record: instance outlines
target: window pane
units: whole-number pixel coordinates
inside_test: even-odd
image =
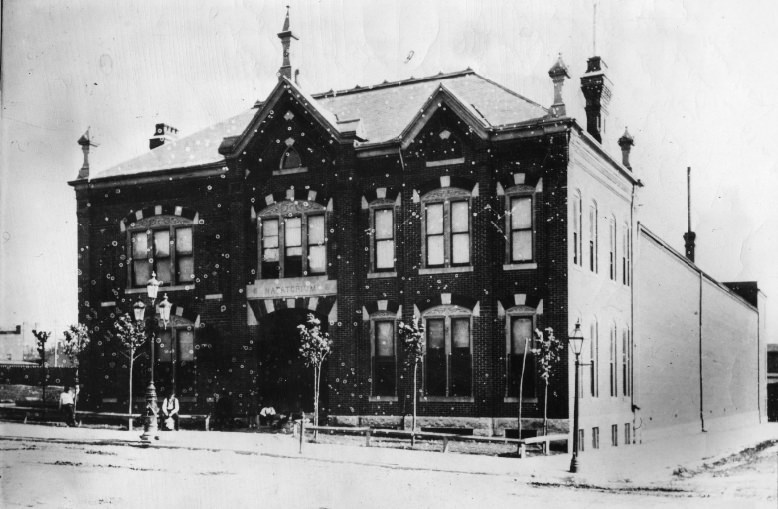
[[[172,346],[172,340],[171,331],[167,330],[162,332],[159,337],[159,341],[157,343],[157,358],[158,362],[172,362],[173,353]]]
[[[300,156],[298,152],[291,146],[284,154],[282,158],[281,169],[292,169],[297,168],[302,166]]]
[[[452,264],[465,264],[470,262],[470,237],[469,233],[452,234]]]
[[[192,256],[183,256],[179,255],[176,260],[178,273],[177,276],[179,282],[184,283],[192,282],[194,279],[194,264]]]
[[[451,320],[452,330],[452,348],[465,348],[469,349],[470,345],[470,322],[469,318],[457,318]]]
[[[141,232],[137,233],[133,233],[131,242],[132,244],[132,258],[136,260],[146,259],[148,256],[148,249],[147,240],[148,238],[146,232]]]
[[[532,230],[519,230],[512,232],[512,261],[521,261],[532,260]]]
[[[426,208],[426,232],[428,235],[433,234],[443,234],[443,204],[429,204]]]
[[[519,355],[523,355],[526,341],[532,338],[533,334],[532,326],[533,324],[531,318],[527,317],[528,318],[514,318],[512,322],[511,353]]]
[[[189,226],[185,228],[178,228],[175,230],[176,234],[176,252],[182,254],[188,254],[192,253],[192,230]]]
[[[429,319],[427,322],[427,337],[428,349],[444,349],[445,344],[444,325],[444,319]]]
[[[278,229],[279,221],[276,219],[267,219],[262,222],[262,228],[263,236],[267,237],[274,236],[278,236]]]
[[[274,261],[278,261],[279,257],[279,252],[278,248],[273,248],[269,249],[263,249],[263,261],[270,262]]]
[[[298,217],[294,218],[290,218],[285,221],[285,242],[287,247],[292,246],[301,246],[301,218]]]
[[[532,219],[531,198],[527,197],[523,197],[521,198],[515,198],[511,200],[511,223],[512,229],[523,228],[532,228]]]
[[[394,240],[381,240],[376,243],[376,269],[390,269],[394,267]]]
[[[286,252],[286,256],[298,256],[296,257],[302,256],[302,247],[287,247]]]
[[[170,256],[170,234],[168,230],[159,230],[153,232],[154,240],[154,257],[156,258],[160,257],[165,258]]]
[[[194,361],[194,335],[193,331],[185,330],[177,330],[178,350],[178,362]]]
[[[469,205],[467,201],[451,202],[451,222],[452,232],[469,232]]]
[[[151,276],[151,264],[145,259],[139,261],[133,261],[134,285],[137,287],[146,285]]]
[[[308,216],[308,241],[309,245],[324,245],[324,216],[320,215]]]
[[[376,239],[390,239],[394,237],[393,218],[393,211],[389,209],[384,209],[380,210],[376,210],[374,216],[375,221]]]
[[[444,261],[444,237],[440,234],[435,236],[431,236],[427,238],[427,264],[431,266],[439,265],[443,265]]]
[[[155,260],[155,266],[156,276],[158,280],[166,284],[170,284],[173,283],[171,266],[170,259],[164,259],[160,260]]]
[[[375,347],[376,355],[380,357],[389,357],[394,356],[394,323],[390,321],[381,321],[375,323],[376,333],[376,343]]]
[[[309,246],[308,255],[309,267],[309,271],[313,273],[321,273],[325,272],[326,258],[326,250],[325,246]]]

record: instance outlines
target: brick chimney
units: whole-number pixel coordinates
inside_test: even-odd
[[[634,140],[628,131],[628,130],[625,126],[625,131],[621,138],[619,138],[618,143],[621,149],[622,153],[622,165],[631,170],[631,166],[629,158],[631,150],[631,148],[634,144]]]
[[[155,134],[149,140],[149,148],[152,150],[166,143],[167,142],[176,140],[178,136],[178,129],[175,128],[164,123],[158,123],[155,127]]]
[[[602,137],[605,131],[605,122],[607,115],[607,109],[611,96],[611,86],[612,84],[605,74],[607,66],[600,56],[594,56],[588,59],[586,72],[581,78],[581,88],[586,101],[585,109],[587,118],[587,132],[598,141],[602,143]]]
[[[567,66],[563,63],[561,52],[556,62],[548,72],[549,75],[552,80],[554,88],[554,102],[550,109],[551,117],[562,117],[566,116],[566,108],[563,100],[562,93],[565,79],[570,79]]]
[[[278,72],[279,81],[285,77],[290,80],[294,77],[295,81],[297,81],[297,75],[293,74],[290,55],[291,51],[291,39],[299,40],[292,32],[290,29],[289,6],[287,6],[286,16],[283,24],[282,31],[277,34],[282,43],[282,64]]]

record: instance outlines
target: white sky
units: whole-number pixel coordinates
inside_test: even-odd
[[[2,164],[0,176],[0,329],[22,322],[39,322],[44,329],[76,320],[77,282],[75,193],[66,183],[75,178],[83,158],[76,140],[90,125],[95,143],[90,159],[93,173],[145,152],[156,122],[168,122],[186,135],[251,107],[271,90],[282,55],[278,38],[286,3],[292,4],[292,29],[300,39],[293,55],[304,89],[315,92],[470,68],[548,107],[553,88],[546,73],[560,51],[572,74],[564,91],[569,113],[586,125],[579,79],[593,50],[592,0],[565,1],[360,1],[356,0],[282,1],[4,0],[2,16]],[[641,195],[641,221],[681,252],[686,224],[685,167],[693,167],[692,223],[697,235],[697,263],[720,281],[755,280],[772,300],[767,318],[772,340],[778,342],[778,270],[772,260],[778,252],[778,214],[774,205],[778,189],[778,109],[777,92],[778,3],[770,1],[644,1],[599,2],[597,21],[597,51],[607,63],[614,87],[604,146],[619,155],[616,141],[627,124],[636,142],[631,159],[636,174],[646,185]]]

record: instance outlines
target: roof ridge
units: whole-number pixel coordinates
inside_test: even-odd
[[[446,73],[440,72],[438,74],[420,78],[411,77],[403,80],[399,80],[390,82],[386,80],[378,84],[366,86],[357,86],[353,88],[335,91],[331,90],[319,93],[311,94],[311,98],[320,99],[334,97],[342,95],[352,94],[381,89],[394,87],[413,83],[417,83],[443,79],[447,79],[476,74],[475,71],[468,67],[468,69]]]
[[[546,111],[549,109],[542,105],[518,93],[503,85],[481,75],[473,71],[473,75],[495,86],[516,97],[536,106],[541,108]]]

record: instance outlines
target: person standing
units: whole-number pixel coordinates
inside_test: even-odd
[[[168,425],[168,419],[172,419],[174,425],[173,427],[177,432],[179,428],[179,402],[175,395],[175,391],[171,390],[168,397],[163,400],[162,407],[163,418],[166,429],[171,429]]]
[[[75,417],[75,409],[74,405],[75,401],[75,395],[71,387],[65,387],[60,396],[59,403],[59,409],[63,412],[64,422],[70,427],[76,426]]]

